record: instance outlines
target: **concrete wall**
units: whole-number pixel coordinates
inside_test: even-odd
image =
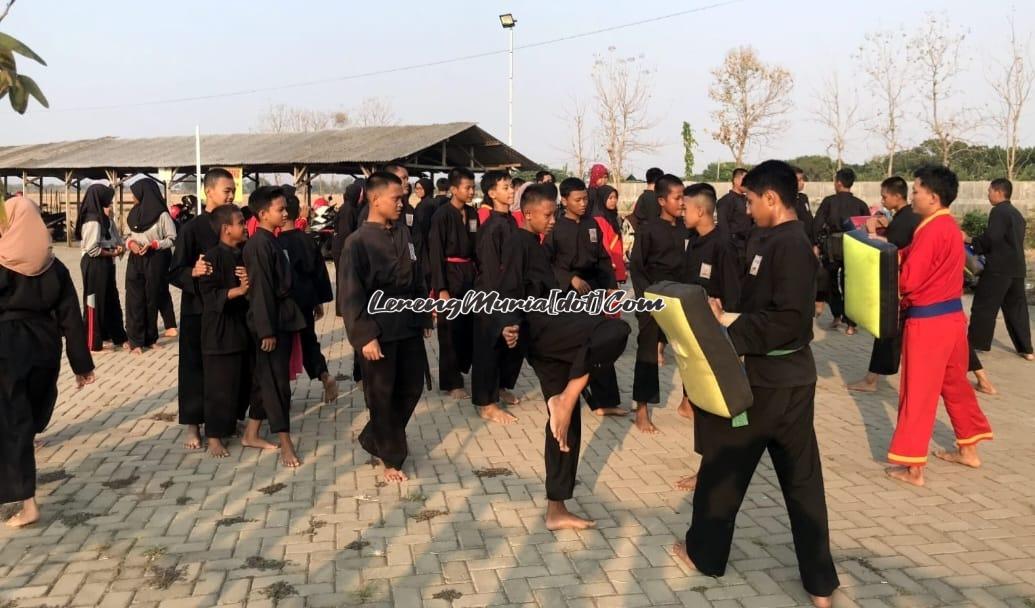
[[[987,212],[990,206],[987,200],[987,192],[988,182],[961,182],[958,199],[951,207],[955,215],[962,215],[971,210]],[[1014,190],[1013,203],[1028,216],[1035,214],[1035,182],[1014,182]],[[644,183],[624,183],[619,186],[620,208],[625,215],[631,212],[633,204],[644,188]],[[878,206],[880,202],[880,182],[857,182],[853,188],[853,193],[872,206]],[[823,197],[834,194],[833,183],[811,182],[806,185],[806,193],[811,201],[814,213]],[[730,183],[712,183],[720,197],[730,190]]]

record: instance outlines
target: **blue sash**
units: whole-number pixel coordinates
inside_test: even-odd
[[[904,315],[905,318],[928,318],[946,315],[964,310],[961,299],[954,299],[928,305],[918,306],[913,306],[905,310]]]

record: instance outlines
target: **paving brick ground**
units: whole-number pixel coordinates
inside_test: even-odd
[[[695,466],[690,424],[677,416],[672,364],[663,369],[663,392],[673,395],[655,417],[663,432],[651,438],[636,432],[629,420],[585,418],[583,454],[574,508],[598,520],[597,531],[551,533],[544,528],[543,447],[544,409],[532,373],[526,368],[517,387],[526,400],[515,408],[519,424],[493,427],[475,418],[470,404],[426,393],[409,427],[411,482],[385,486],[354,438],[367,419],[361,395],[347,382],[338,403],[320,404],[320,384],[302,379],[294,385],[293,429],[305,465],[295,471],[279,467],[276,455],[231,446],[231,458],[217,461],[181,448],[182,430],[175,422],[177,346],[166,338],[162,348],[137,357],[111,352],[97,357],[98,382],[78,393],[66,365],[55,415],[40,453],[42,522],[27,530],[0,529],[0,606],[159,606],[332,606],[355,605],[414,607],[510,606],[575,607],[663,606],[770,607],[799,605],[807,599],[800,586],[783,502],[769,460],[764,458],[742,509],[727,576],[719,579],[687,574],[667,552],[689,523],[691,495],[673,489],[672,482]],[[818,328],[814,345],[819,372],[816,425],[823,454],[835,558],[843,585],[835,600],[839,606],[1035,606],[1035,457],[1032,450],[1035,368],[998,345],[984,360],[1003,394],[981,400],[997,434],[994,442],[982,444],[985,467],[970,471],[934,460],[924,489],[908,488],[884,478],[882,462],[897,410],[894,380],[872,396],[847,395],[841,384],[865,371],[870,338],[827,333]],[[331,317],[317,327],[333,372],[349,373],[353,357],[339,321]],[[952,431],[941,413],[932,443],[951,448]],[[624,394],[632,387],[632,347],[618,369]],[[79,278],[77,252],[58,247],[59,255]],[[438,347],[428,341],[434,375]]]

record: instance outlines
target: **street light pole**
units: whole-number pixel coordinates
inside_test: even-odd
[[[508,13],[499,15],[501,26],[505,29],[509,30],[509,50],[508,54],[509,64],[508,87],[508,146],[513,146],[513,88],[514,66],[514,28],[516,24],[516,20],[512,14]]]

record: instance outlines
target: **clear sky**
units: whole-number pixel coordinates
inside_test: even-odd
[[[369,95],[389,98],[402,124],[473,120],[502,140],[506,140],[507,58],[500,54],[417,70],[218,99],[100,110],[81,108],[141,103],[325,79],[504,49],[508,43],[497,14],[510,11],[517,17],[516,44],[528,44],[668,14],[722,0],[603,2],[544,0],[443,2],[220,1],[60,0],[18,0],[0,28],[25,42],[49,62],[46,68],[20,60],[21,71],[35,78],[51,101],[51,111],[32,103],[25,117],[0,109],[0,146],[112,135],[133,136],[192,134],[196,123],[208,133],[248,132],[272,103],[328,110],[353,107]],[[838,68],[842,82],[851,82],[857,67],[852,57],[867,31],[917,24],[929,10],[942,13],[970,32],[966,42],[967,73],[959,83],[961,99],[974,106],[991,104],[985,75],[1005,52],[1007,20],[1014,6],[1018,30],[1027,37],[1035,30],[1035,2],[940,0],[837,2],[829,0],[743,0],[733,5],[516,52],[515,147],[537,161],[558,165],[566,162],[570,127],[563,117],[573,98],[591,102],[593,57],[614,45],[621,54],[641,56],[653,71],[651,113],[659,122],[652,135],[663,144],[655,153],[630,158],[630,167],[638,176],[651,164],[682,173],[681,122],[687,119],[699,133],[698,165],[730,155],[710,137],[709,72],[734,45],[753,45],[764,60],[781,64],[794,74],[792,128],[766,149],[750,149],[749,160],[824,152],[827,138],[810,114],[823,76]],[[877,140],[859,127],[848,149],[849,160],[861,160],[879,150]],[[915,144],[925,136],[913,104],[905,143]],[[1035,99],[1028,107],[1025,144],[1035,144]],[[854,80],[866,114],[874,98],[860,77]],[[987,142],[996,138],[991,130],[975,138]]]

